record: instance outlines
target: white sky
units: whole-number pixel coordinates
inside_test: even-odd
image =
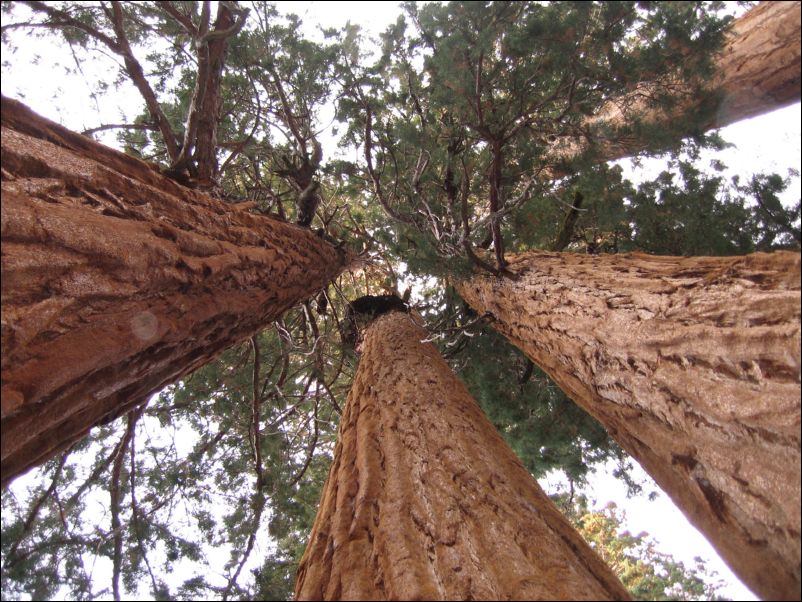
[[[80,130],[104,123],[116,122],[140,109],[142,101],[131,85],[127,85],[98,103],[91,99],[89,81],[104,78],[112,64],[108,58],[80,66],[81,73],[67,79],[58,65],[77,68],[70,52],[57,48],[49,41],[33,41],[13,55],[3,50],[3,76],[0,82],[3,94],[20,99],[42,115],[59,121],[71,129]],[[736,600],[753,600],[757,599],[729,570],[705,539],[687,521],[679,511],[662,492],[655,502],[645,498],[627,499],[624,485],[610,474],[614,466],[608,466],[591,478],[590,486],[585,492],[601,509],[609,500],[614,502],[628,514],[625,528],[634,533],[646,531],[659,542],[658,549],[692,565],[694,556],[702,556],[727,584],[721,594]],[[756,172],[773,170],[784,175],[790,166],[801,170],[800,131],[800,110],[798,105],[733,125],[722,130],[723,137],[738,146],[716,155],[744,180]],[[394,21],[399,13],[395,2],[276,2],[281,11],[298,13],[304,20],[304,33],[313,36],[318,22],[328,27],[339,27],[349,21],[360,24],[367,33],[376,34]],[[559,477],[540,480],[548,493],[559,486]],[[786,201],[795,202],[800,198],[798,178],[794,188],[786,197]],[[644,162],[643,170],[650,171],[662,168],[662,162]],[[107,144],[114,144],[114,133],[103,138]],[[660,490],[653,483],[643,491]]]

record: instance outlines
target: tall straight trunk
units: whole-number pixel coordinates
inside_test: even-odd
[[[512,278],[478,275],[457,285],[461,295],[477,312],[493,314],[493,326],[550,375],[560,387],[607,428],[613,438],[638,461],[704,534],[743,581],[765,599],[798,599],[800,591],[800,254],[785,252],[734,257],[662,257],[634,254],[601,256],[534,252],[508,258]]]
[[[231,345],[247,337],[326,284],[345,266],[346,255],[308,230],[254,214],[201,193],[184,188],[142,162],[100,145],[37,115],[18,102],[2,98],[2,427],[2,480],[3,484],[83,437],[91,427],[124,413],[153,393],[210,360]]]
[[[717,76],[713,83],[720,86],[723,96],[723,101],[709,127],[721,127],[789,105],[800,101],[800,89],[802,85],[802,49],[800,45],[800,33],[802,29],[802,1],[763,1],[734,22],[724,49],[716,60]]]
[[[366,329],[359,366],[343,414],[333,462],[307,549],[299,566],[296,599],[413,600],[463,599],[576,600],[630,599],[620,582],[558,511],[497,432],[432,344],[424,342],[428,334],[405,313],[393,312],[380,316]]]
[[[723,50],[715,60],[715,75],[709,82],[710,88],[722,94],[720,105],[710,120],[702,126],[706,129],[721,127],[798,102],[802,91],[802,51],[800,47],[802,13],[800,1],[762,2],[734,21]],[[648,90],[649,84],[643,82],[630,98],[613,99],[595,116],[588,119],[585,125],[590,129],[606,129],[624,125],[634,117],[649,123],[671,123],[676,114],[695,110],[706,99],[698,98],[682,101],[674,112],[667,114],[648,108],[646,102],[638,97]],[[610,140],[596,139],[598,161],[612,161],[643,151],[648,142],[638,138],[617,139],[614,135]],[[588,149],[588,143],[584,138],[557,142],[549,153],[554,160],[573,158]],[[682,94],[683,90],[680,86],[675,94]],[[551,178],[560,174],[549,172]],[[627,107],[625,113],[620,107]]]

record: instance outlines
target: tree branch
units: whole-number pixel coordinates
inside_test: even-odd
[[[129,474],[131,505],[132,514],[131,518],[133,530],[136,537],[139,549],[146,566],[151,581],[152,591],[152,596],[155,598],[160,589],[154,575],[148,558],[147,551],[141,536],[138,516],[140,512],[135,493],[136,480],[135,441],[135,432],[131,435],[130,452],[130,474]]]
[[[117,42],[98,30],[74,18],[68,13],[50,5],[50,3],[34,0],[21,0],[20,3],[26,5],[36,12],[44,13],[49,17],[54,20],[52,23],[40,25],[46,27],[59,28],[67,26],[77,28],[105,45],[116,54],[122,54],[122,48]]]
[[[263,469],[261,452],[260,413],[261,399],[259,383],[260,385],[260,379],[259,374],[261,359],[260,349],[257,338],[254,334],[250,339],[254,354],[252,377],[252,417],[251,424],[252,442],[254,450],[254,460],[256,475],[256,491],[261,492],[264,482]]]
[[[221,596],[223,600],[227,600],[236,584],[238,578],[253,549],[257,532],[259,528],[266,500],[264,492],[264,478],[261,455],[260,420],[260,406],[261,402],[259,370],[261,359],[259,344],[256,336],[252,336],[250,340],[254,353],[254,358],[252,378],[252,416],[251,431],[254,455],[254,460],[256,476],[255,489],[252,501],[252,505],[254,509],[254,516],[245,549],[235,572],[228,580],[226,587]]]
[[[143,404],[128,413],[126,430],[117,447],[111,476],[110,491],[111,532],[113,539],[113,563],[112,588],[115,601],[120,601],[119,581],[122,563],[122,543],[123,536],[119,517],[121,497],[120,492],[120,477],[126,450],[133,437],[136,424],[143,412],[146,404]]]
[[[71,451],[71,449],[63,453],[55,470],[48,489],[43,492],[31,507],[27,516],[23,524],[22,530],[14,543],[11,547],[8,553],[8,559],[12,559],[16,557],[20,545],[29,535],[35,522],[40,510],[46,501],[55,491],[57,486],[64,466]]]
[[[576,223],[578,219],[584,197],[578,190],[574,197],[574,201],[566,217],[562,228],[551,250],[561,252],[569,245],[571,241]]]
[[[90,135],[102,131],[113,129],[123,129],[146,130],[154,130],[158,129],[158,125],[147,123],[145,124],[106,124],[84,130],[80,133],[84,135]]]
[[[111,19],[117,40],[117,48],[112,48],[115,52],[123,57],[126,69],[134,84],[144,99],[149,112],[153,120],[157,123],[166,147],[169,157],[174,161],[179,153],[176,139],[168,120],[161,108],[155,93],[146,79],[142,66],[135,58],[125,33],[123,22],[123,14],[119,1],[113,1],[112,6],[112,15]]]
[[[198,30],[195,26],[190,17],[179,10],[169,1],[156,2],[157,7],[177,21],[194,40],[198,35]]]
[[[288,488],[291,488],[297,484],[310,466],[319,436],[318,414],[319,402],[319,387],[316,387],[315,394],[315,401],[312,420],[313,424],[313,436],[309,444],[307,452],[307,457],[304,464],[300,470],[290,483]]]
[[[366,161],[368,172],[373,183],[376,196],[386,213],[392,218],[405,223],[410,224],[415,223],[410,217],[401,215],[391,208],[384,195],[381,185],[380,179],[373,166],[372,153],[372,112],[370,106],[365,106],[366,114],[365,137],[364,154]]]

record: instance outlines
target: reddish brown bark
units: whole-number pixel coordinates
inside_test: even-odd
[[[184,146],[194,146],[197,164],[199,184],[211,187],[217,174],[217,130],[222,100],[220,94],[225,55],[229,36],[225,35],[205,41],[200,35],[195,41],[197,48],[198,69],[197,82],[190,109],[188,132],[196,128],[196,136],[194,140],[185,138]],[[232,29],[236,21],[229,8],[223,4],[219,4],[214,30],[218,32]],[[201,31],[206,37],[210,33]]]
[[[2,98],[2,476],[3,484],[85,435],[92,426],[122,414],[165,385],[211,360],[227,347],[247,337],[331,280],[345,266],[346,255],[308,230],[251,213],[175,183],[135,159],[105,147],[36,115],[17,101]]]
[[[802,91],[802,64],[800,44],[802,13],[800,1],[762,2],[734,22],[724,49],[716,61],[717,77],[706,83],[713,89],[722,93],[722,101],[714,116],[704,127],[708,129],[721,127],[798,102]],[[587,120],[586,125],[590,131],[603,130],[624,125],[634,117],[651,123],[670,123],[679,112],[693,111],[702,99],[698,96],[680,104],[675,113],[667,114],[649,109],[646,101],[641,98],[649,95],[649,84],[645,83],[630,96],[610,101],[597,116]],[[598,146],[599,161],[609,161],[633,155],[643,150],[648,144],[640,138],[621,138],[614,135],[608,140],[591,135]],[[588,149],[587,139],[559,141],[551,151],[551,157],[556,160],[574,157]],[[675,92],[678,96],[686,92],[693,93],[692,89],[679,86]]]
[[[787,252],[736,257],[659,257],[640,254],[601,256],[533,252],[508,259],[513,278],[480,275],[458,285],[460,293],[476,311],[492,313],[495,327],[554,379],[579,405],[595,416],[671,497],[748,586],[765,599],[798,599],[800,590],[800,254]]]
[[[431,343],[422,342],[428,334],[405,313],[393,312],[379,317],[366,329],[359,366],[343,413],[335,455],[310,540],[299,569],[296,590],[297,599],[406,600],[470,599],[567,600],[630,599],[620,582],[553,505],[495,429]]]

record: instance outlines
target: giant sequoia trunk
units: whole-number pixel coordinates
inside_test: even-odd
[[[706,129],[721,127],[798,102],[802,88],[802,51],[800,45],[802,13],[799,1],[762,2],[733,23],[724,49],[715,61],[715,76],[706,84],[721,96],[720,105],[708,122],[701,125]],[[690,98],[679,103],[674,112],[668,114],[647,108],[647,102],[649,83],[641,83],[631,96],[612,100],[605,105],[599,114],[587,120],[586,125],[589,130],[604,130],[625,125],[635,117],[647,123],[670,123],[676,114],[695,110],[702,104],[703,98]],[[593,136],[599,161],[608,161],[630,156],[644,150],[645,142],[642,138],[619,138],[614,135],[610,140]],[[550,152],[554,160],[572,158],[588,149],[588,141],[584,139],[559,141]],[[678,97],[684,92],[679,85],[674,92]]]
[[[568,394],[606,427],[615,440],[642,464],[646,470],[705,535],[744,582],[765,599],[798,599],[800,591],[800,254],[787,252],[724,258],[657,257],[640,254],[601,256],[533,252],[509,258],[512,277],[476,276],[458,285],[459,292],[476,311],[492,313],[494,327],[522,350]]]
[[[800,33],[802,29],[802,13],[800,0],[788,1],[763,1],[734,22],[723,51],[716,59],[717,77],[710,83],[718,87],[723,94],[722,103],[712,121],[706,125],[711,128],[721,127],[789,105],[800,100],[802,49],[800,45]]]
[[[362,347],[363,352],[342,419],[334,459],[305,555],[299,568],[296,595],[297,599],[406,600],[472,599],[565,600],[601,600],[630,598],[619,581],[566,521],[496,431],[432,344],[423,342],[428,333],[404,313],[392,312],[379,317],[367,328]]]
[[[345,255],[308,230],[254,214],[177,184],[139,161],[91,141],[37,115],[16,101],[2,99],[2,484],[82,438],[92,426],[116,417],[249,335],[331,280],[344,267]]]

